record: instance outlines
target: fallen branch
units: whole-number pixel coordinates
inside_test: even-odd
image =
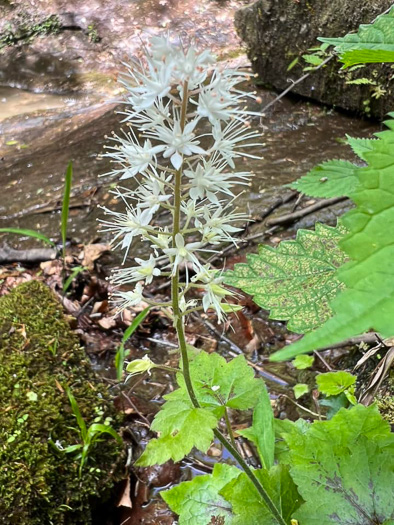
[[[294,212],[274,218],[268,220],[266,224],[269,226],[279,225],[291,222],[294,222],[314,212],[319,210],[333,205],[340,202],[348,200],[348,197],[336,197],[334,198],[321,200],[316,203]]]
[[[57,252],[55,249],[44,248],[25,250],[16,250],[4,244],[0,249],[0,262],[1,264],[13,262],[30,263],[34,263],[52,260],[56,258]]]

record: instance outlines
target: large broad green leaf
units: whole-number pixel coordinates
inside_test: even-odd
[[[235,286],[252,295],[255,303],[271,311],[270,318],[288,320],[288,329],[300,333],[308,332],[320,325],[332,315],[329,303],[344,285],[336,278],[337,269],[346,261],[346,257],[337,244],[344,234],[344,229],[341,225],[335,228],[316,223],[315,231],[299,230],[295,241],[283,241],[276,249],[264,245],[259,247],[259,255],[249,254],[247,258],[247,264],[236,264],[234,270],[225,273],[225,282],[229,285]]]
[[[390,431],[388,423],[383,421],[376,408],[359,405],[350,410],[341,409],[330,421],[314,423],[302,431],[293,426],[292,433],[283,435],[290,449],[289,456],[290,472],[305,502],[294,515],[300,524],[315,525],[371,525],[389,523],[394,519],[394,500],[393,496],[394,476],[394,438]]]
[[[323,163],[317,167],[313,168],[310,172],[293,183],[289,185],[292,189],[297,190],[309,196],[323,198],[328,198],[346,196],[354,192],[358,184],[358,179],[356,175],[357,166],[348,161],[338,160],[332,160]]]
[[[350,145],[354,152],[358,157],[364,161],[366,160],[365,154],[369,152],[373,149],[373,142],[377,139],[357,138],[347,136],[347,144]],[[355,175],[357,178],[358,181],[357,175]]]
[[[219,493],[231,480],[237,478],[240,474],[240,470],[235,467],[225,464],[215,464],[212,475],[197,476],[191,481],[182,483],[166,491],[160,493],[164,500],[174,512],[179,515],[179,525],[206,525],[210,524],[213,516],[225,518],[225,525],[231,524],[232,519],[232,512],[230,503],[225,500]]]
[[[251,427],[243,430],[238,431],[238,434],[250,440],[256,445],[263,468],[270,470],[274,463],[275,440],[274,417],[269,395],[266,388],[264,388],[261,394],[261,396],[253,412],[253,422]]]
[[[379,140],[370,141],[371,151],[364,153],[368,166],[358,168],[357,173],[360,185],[356,192],[350,196],[357,206],[343,216],[342,221],[348,232],[340,243],[341,248],[352,260],[337,271],[337,276],[346,287],[330,304],[335,315],[326,321],[320,328],[307,334],[298,342],[274,354],[273,361],[292,358],[299,354],[329,346],[372,329],[381,333],[384,339],[394,335],[394,244],[393,240],[394,224],[394,131],[390,130],[376,134]],[[394,126],[394,120],[386,123],[390,128]]]
[[[232,480],[220,492],[224,497],[231,504],[234,515],[231,521],[231,525],[278,525],[277,521],[272,515],[263,501],[252,483],[244,472],[240,476]],[[290,523],[290,519],[303,501],[299,494],[286,466],[282,465],[274,466],[270,471],[263,469],[254,471],[255,475],[261,482],[284,519],[286,523]]]
[[[190,372],[196,395],[199,402],[202,406],[211,408],[218,417],[224,414],[225,407],[241,410],[253,408],[258,401],[264,389],[263,380],[254,378],[254,371],[247,363],[245,358],[241,355],[227,362],[224,358],[215,353],[200,352],[190,363]],[[164,397],[168,400],[182,400],[187,401],[189,398],[182,375],[178,374],[177,379],[180,388]]]
[[[394,62],[394,8],[389,13],[381,16],[372,24],[360,25],[357,33],[350,33],[342,38],[318,38],[324,43],[335,46],[335,50],[339,55],[340,59],[344,64],[344,68],[357,64]]]
[[[163,463],[169,459],[178,461],[190,452],[193,447],[205,452],[209,447],[213,438],[213,430],[217,425],[218,421],[224,414],[226,407],[241,410],[253,408],[259,399],[264,388],[263,380],[254,378],[254,371],[247,363],[243,355],[228,362],[222,357],[217,354],[209,354],[202,351],[195,356],[190,363],[190,373],[196,396],[202,408],[193,407],[188,394],[182,373],[177,375],[177,381],[180,388],[165,396],[166,401],[161,410],[155,417],[151,427],[155,431],[160,433],[160,437],[150,441],[145,451],[138,461],[138,465],[150,465]]]
[[[153,431],[160,432],[160,437],[149,442],[144,452],[137,462],[138,465],[146,466],[164,463],[170,459],[177,461],[181,460],[185,456],[195,447],[203,452],[207,451],[213,439],[213,430],[216,426],[218,421],[214,414],[209,410],[201,408],[193,408],[189,403],[181,401],[167,401],[163,406],[161,410],[156,416],[151,427]]]

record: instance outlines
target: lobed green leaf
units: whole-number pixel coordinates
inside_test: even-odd
[[[191,406],[190,402],[178,401],[167,401],[163,406],[161,410],[156,416],[151,426],[152,430],[160,433],[160,437],[149,442],[146,449],[137,462],[137,465],[146,466],[165,463],[167,460],[179,461],[189,453],[194,447],[203,452],[207,451],[213,439],[213,430],[217,425],[218,419],[210,410],[202,408],[195,408]]]
[[[344,196],[349,196],[357,187],[359,183],[356,173],[357,166],[349,161],[337,160],[330,160],[315,167],[307,174],[288,186],[311,197],[328,198]]]
[[[289,434],[283,435],[290,449],[290,471],[301,495],[306,501],[294,515],[299,522],[311,525],[371,525],[384,522],[394,518],[394,501],[391,488],[394,482],[394,439],[387,422],[383,421],[376,408],[358,405],[350,410],[341,409],[330,421],[316,422],[301,431],[294,426]]]
[[[221,517],[225,519],[225,523],[228,524],[232,522],[232,514],[231,505],[219,493],[232,479],[236,479],[240,474],[240,470],[233,466],[217,463],[214,467],[212,474],[197,476],[191,481],[184,482],[166,491],[161,492],[161,496],[173,511],[179,515],[179,525],[199,525],[212,523],[212,517]]]
[[[344,68],[357,64],[376,63],[387,63],[394,62],[394,7],[389,13],[379,16],[374,23],[360,25],[357,33],[350,33],[341,38],[318,38],[322,42],[334,46],[336,51],[339,55],[340,59],[344,64]]]
[[[257,525],[277,525],[277,521],[272,515],[263,501],[252,483],[245,473],[241,473],[238,477],[229,482],[220,492],[224,497],[231,504],[234,516],[230,523],[233,525]],[[286,522],[289,523],[291,518],[303,501],[298,492],[297,488],[292,479],[286,466],[282,465],[278,465],[269,470],[263,469],[254,471],[254,473],[266,490]]]

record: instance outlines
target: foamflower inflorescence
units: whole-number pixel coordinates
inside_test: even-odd
[[[114,272],[111,280],[115,286],[135,283],[133,291],[115,291],[114,298],[120,311],[144,301],[155,306],[161,306],[144,296],[144,287],[150,284],[155,277],[166,276],[172,280],[172,298],[176,294],[173,316],[183,316],[194,310],[215,310],[220,322],[231,309],[226,302],[226,295],[232,294],[222,286],[223,280],[222,274],[201,260],[203,253],[215,249],[224,242],[236,242],[233,236],[240,229],[233,224],[246,221],[247,216],[233,211],[234,184],[248,184],[251,173],[235,171],[234,159],[241,157],[259,158],[247,152],[247,147],[260,145],[256,140],[257,132],[250,129],[248,120],[251,113],[240,107],[248,97],[256,98],[253,93],[245,93],[236,87],[248,75],[240,71],[215,67],[215,58],[208,50],[200,53],[191,47],[185,51],[181,46],[172,44],[169,38],[153,37],[145,50],[145,57],[140,61],[132,61],[122,82],[127,91],[125,118],[130,130],[121,136],[114,135],[105,155],[116,165],[112,172],[122,180],[138,178],[138,186],[135,190],[119,187],[114,191],[125,204],[125,211],[119,212],[104,208],[107,217],[102,222],[104,230],[113,233],[113,243],[124,251],[124,266]],[[132,267],[127,265],[131,244],[137,237],[150,244],[151,254],[147,260],[136,258]],[[172,227],[158,227],[154,216],[163,209],[172,216]],[[201,303],[188,295],[195,288],[203,292]],[[179,280],[179,269],[185,269],[185,279]]]

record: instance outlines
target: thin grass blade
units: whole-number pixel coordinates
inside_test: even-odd
[[[68,387],[67,389],[67,393],[71,406],[73,413],[76,418],[79,427],[81,432],[81,436],[84,443],[85,442],[87,437],[87,431],[86,424],[80,412],[78,404],[70,389]]]
[[[11,228],[0,228],[0,233],[11,233],[30,237],[35,238],[42,241],[43,242],[52,246],[55,247],[55,243],[53,242],[47,237],[41,233],[33,230],[27,229],[14,228],[10,227]]]
[[[73,170],[73,166],[71,161],[70,161],[67,168],[65,176],[65,185],[63,199],[61,221],[61,230],[63,250],[63,260],[65,257],[65,251],[67,232],[67,227],[69,212],[70,198],[72,182]]]
[[[115,364],[117,375],[117,380],[121,382],[122,378],[125,358],[125,351],[124,346],[127,341],[147,316],[151,307],[147,307],[141,312],[135,318],[132,323],[125,331],[122,338],[121,344],[118,349],[115,358]]]

